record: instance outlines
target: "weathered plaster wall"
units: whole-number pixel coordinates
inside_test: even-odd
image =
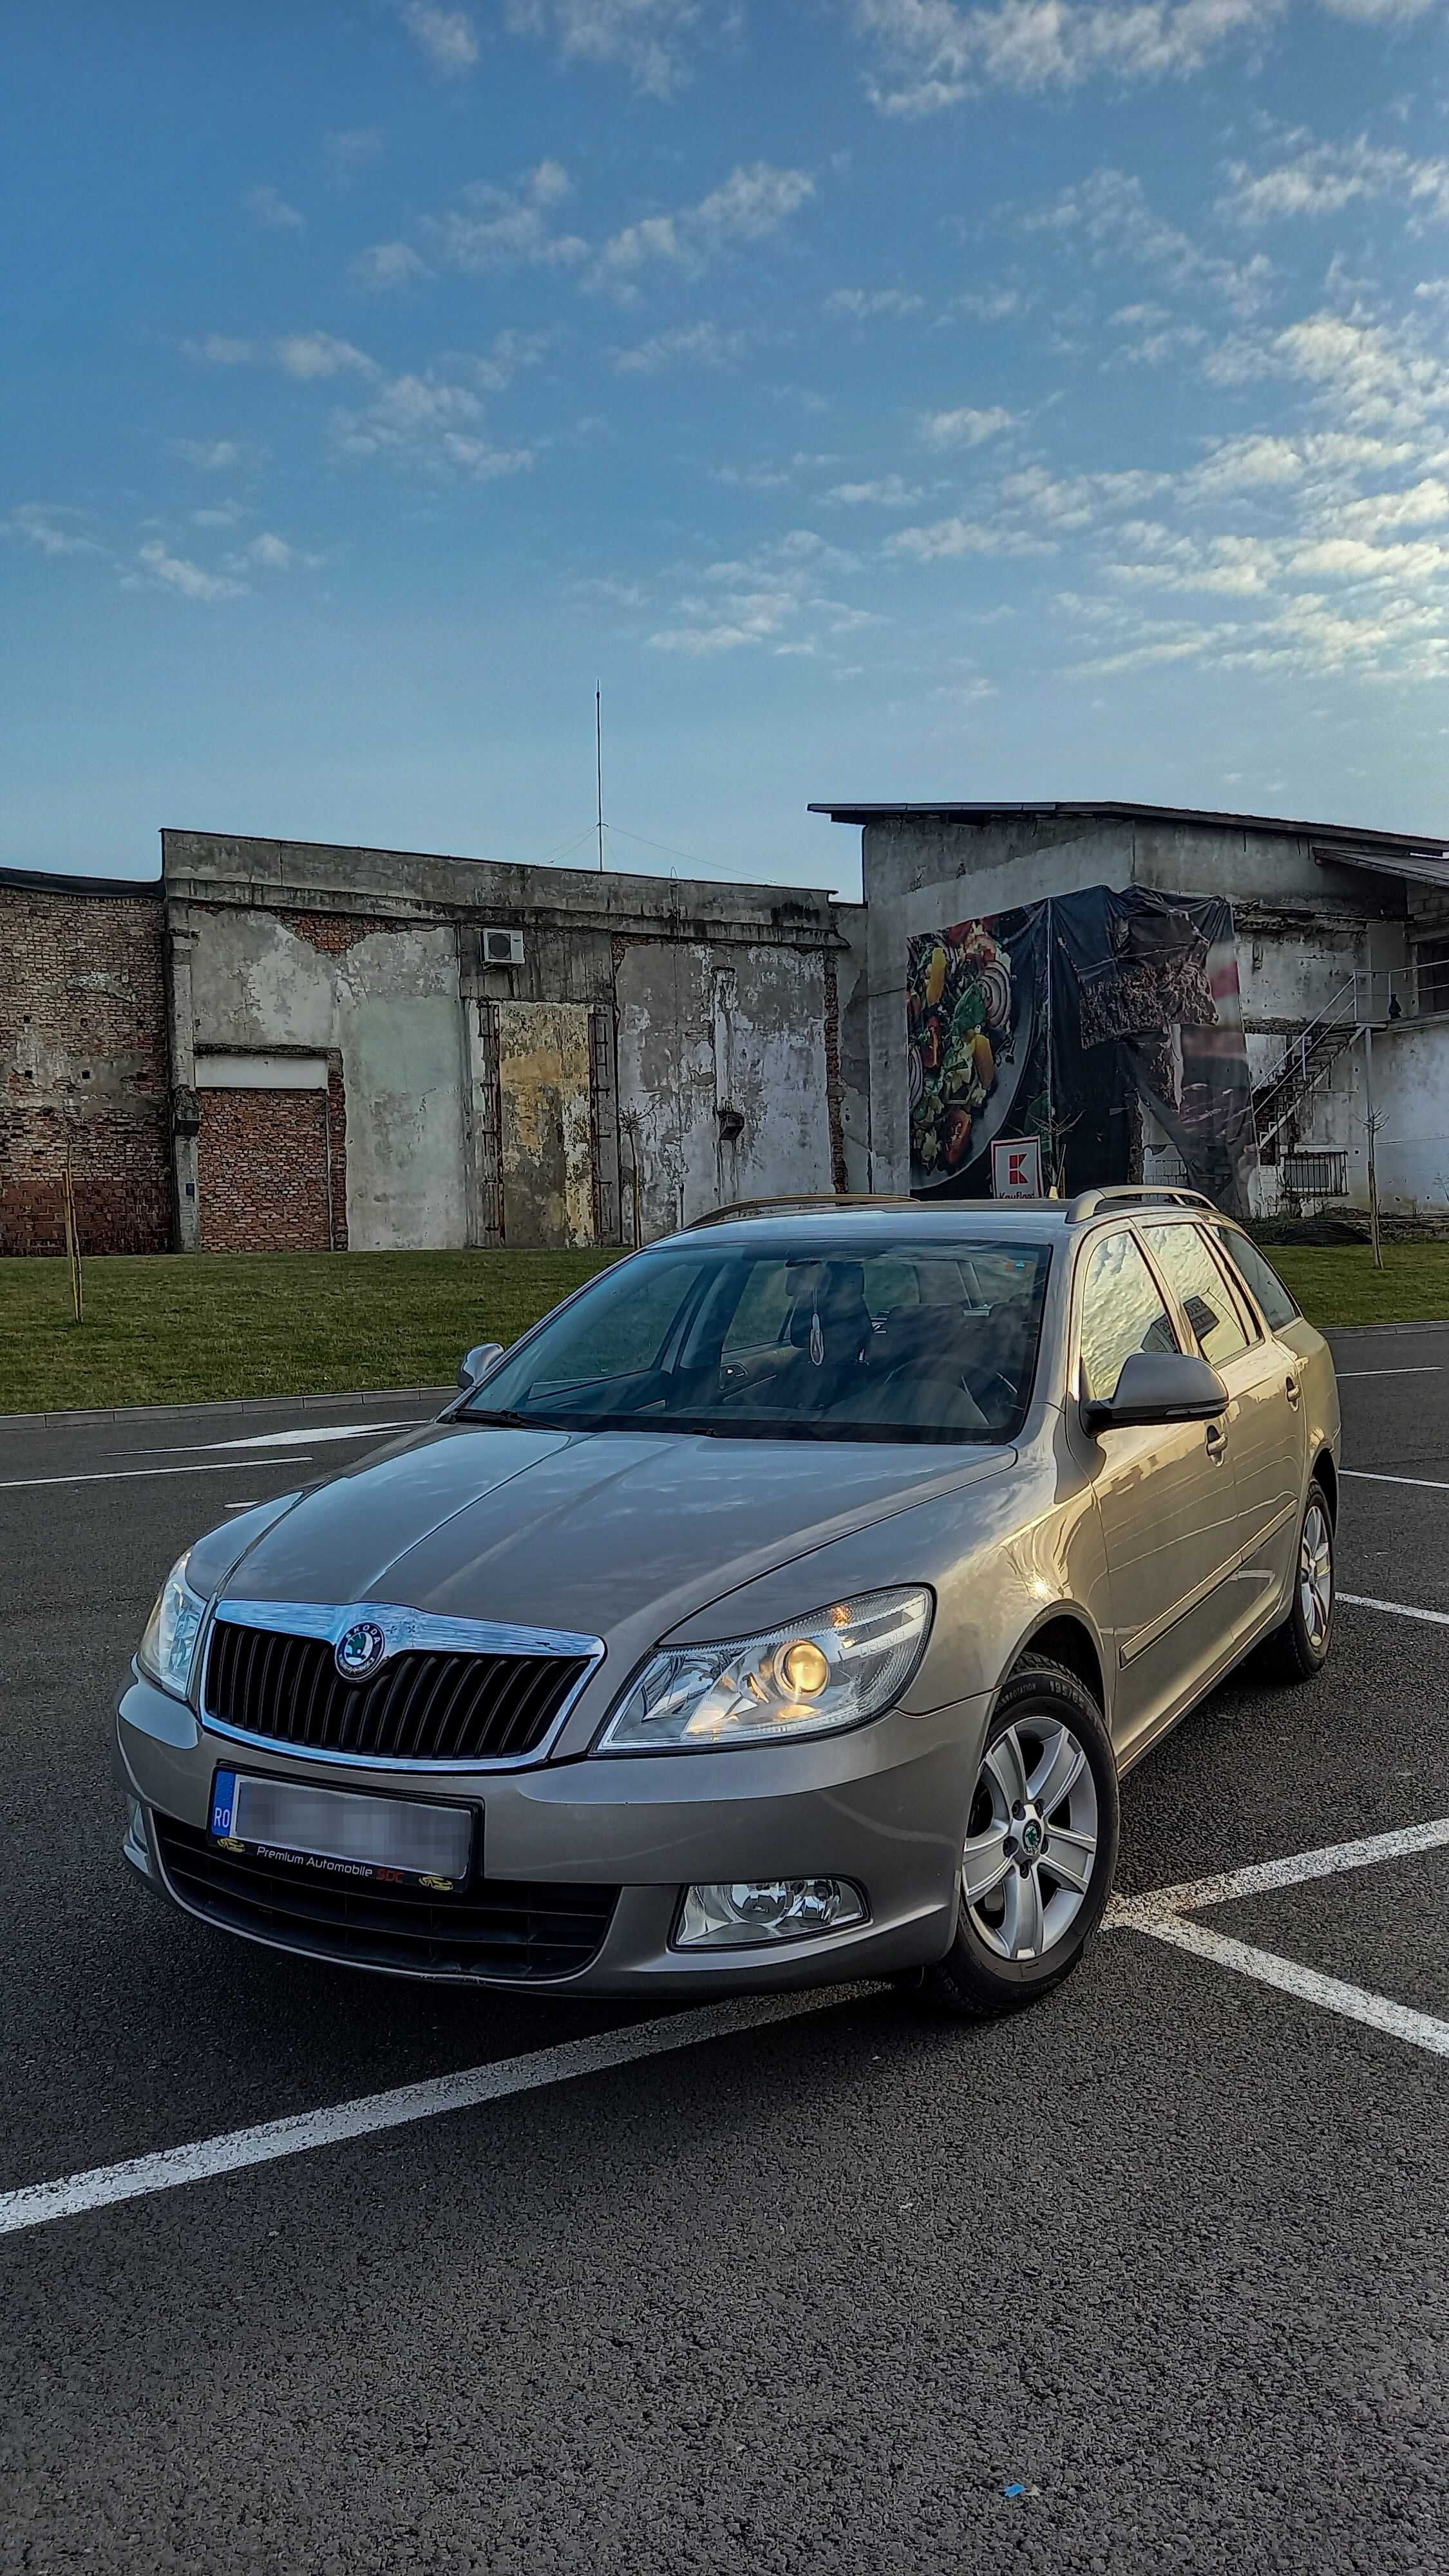
[[[826,976],[819,952],[641,940],[624,949],[617,970],[619,1090],[626,1167],[637,1157],[642,1230],[647,1240],[720,1204],[758,1195],[829,1192],[833,1185],[824,1023]]]
[[[502,1239],[633,1240],[635,1158],[644,1236],[738,1196],[829,1190],[847,1173],[847,1119],[863,1153],[869,1119],[865,1047],[842,1026],[863,1027],[856,991],[860,970],[828,896],[817,890],[520,868],[430,856],[167,832],[162,844],[179,960],[175,1043],[185,1082],[192,1048],[337,1048],[346,1082],[348,1231],[353,1245],[487,1242]],[[521,930],[523,963],[503,968],[485,961],[485,928]],[[178,1203],[185,1218],[195,1147],[178,1150]]]
[[[464,1080],[456,934],[451,926],[404,925],[369,931],[336,954],[323,950],[272,913],[225,907],[191,913],[191,995],[196,1043],[212,1049],[338,1051],[346,1101],[348,1238],[358,1249],[452,1248],[465,1243],[462,1127]]]
[[[1418,1020],[1402,1020],[1374,1035],[1372,1073],[1374,1105],[1383,1120],[1375,1139],[1381,1207],[1392,1213],[1443,1213],[1449,1205],[1449,1015],[1433,1014]]]

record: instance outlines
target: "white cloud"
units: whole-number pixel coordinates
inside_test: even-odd
[[[54,558],[104,554],[107,549],[75,523],[83,520],[87,514],[68,505],[33,503],[16,505],[6,519],[0,521],[0,534],[19,540],[46,556]]]
[[[1018,424],[1016,416],[999,405],[981,409],[966,407],[939,411],[922,416],[919,434],[926,444],[939,448],[961,446],[974,447]]]
[[[953,299],[955,308],[971,318],[987,322],[1004,320],[1022,310],[1024,299],[1021,291],[1014,287],[997,287],[965,291]]]
[[[1237,384],[1262,376],[1285,375],[1313,387],[1324,407],[1348,428],[1366,428],[1383,421],[1402,431],[1449,407],[1449,369],[1427,352],[1411,330],[1324,310],[1300,320],[1273,334],[1230,340],[1209,356],[1205,367],[1210,379]]]
[[[357,282],[369,288],[384,291],[404,286],[415,278],[429,274],[427,264],[416,250],[400,239],[372,245],[352,262],[352,273]]]
[[[532,451],[496,447],[486,435],[484,405],[471,387],[430,373],[406,373],[386,382],[361,411],[339,413],[333,421],[334,442],[340,455],[360,459],[382,459],[435,480],[486,481],[532,469]]]
[[[200,471],[211,473],[231,471],[242,462],[242,450],[236,441],[223,438],[204,440],[176,438],[169,442],[170,452]]]
[[[519,372],[540,363],[550,344],[551,335],[547,331],[525,332],[511,328],[496,333],[487,354],[458,362],[468,367],[475,383],[486,392],[497,393],[505,390]]]
[[[1220,201],[1221,210],[1250,225],[1290,217],[1335,214],[1356,202],[1397,196],[1407,205],[1416,223],[1449,219],[1449,159],[1416,159],[1400,148],[1376,148],[1362,135],[1345,143],[1311,143],[1277,166],[1255,173],[1242,161],[1229,166],[1230,189]]]
[[[138,559],[150,581],[193,600],[211,601],[244,595],[248,584],[232,577],[210,573],[189,560],[171,553],[161,540],[153,539],[142,543],[138,551]]]
[[[253,540],[247,551],[252,561],[266,568],[284,571],[290,569],[300,560],[296,550],[285,540],[273,533],[267,532]]]
[[[375,127],[355,127],[330,131],[324,138],[323,151],[330,175],[338,185],[346,185],[381,155],[385,147],[383,131]]]
[[[418,44],[438,73],[448,78],[468,74],[479,58],[479,43],[471,16],[467,11],[436,5],[436,0],[399,0],[398,13],[401,23]]]
[[[894,509],[914,506],[925,497],[921,487],[908,484],[896,472],[872,481],[847,482],[835,486],[825,494],[827,500],[845,506],[875,506]]]
[[[684,43],[705,15],[701,0],[507,0],[505,22],[513,33],[544,36],[555,41],[565,61],[620,64],[640,92],[660,98],[669,96],[688,76]]]
[[[211,334],[197,342],[184,344],[189,354],[205,362],[227,366],[270,364],[301,380],[328,378],[348,371],[374,377],[382,373],[374,360],[350,343],[324,331],[288,334],[261,342]]]
[[[918,293],[896,288],[865,289],[855,288],[839,288],[827,296],[823,309],[827,315],[840,315],[859,321],[875,318],[905,318],[924,309],[924,298]]]
[[[925,562],[968,556],[1019,556],[1048,554],[1056,551],[1055,543],[997,523],[984,523],[953,516],[931,525],[905,529],[886,540],[884,552]]]
[[[832,642],[878,621],[874,612],[843,602],[822,589],[825,581],[848,578],[861,571],[860,559],[809,529],[795,528],[749,559],[715,561],[704,570],[705,593],[685,594],[677,604],[683,622],[656,630],[647,640],[654,649],[692,657],[705,657],[752,647],[832,658]]]
[[[611,363],[620,374],[655,374],[680,363],[715,369],[737,364],[751,347],[752,334],[743,329],[726,329],[708,320],[656,334],[637,347],[616,352]]]
[[[605,243],[590,274],[589,283],[629,292],[637,273],[656,261],[674,265],[695,275],[718,253],[739,243],[762,240],[776,232],[815,195],[815,181],[805,172],[761,163],[736,167],[724,182],[693,207],[643,219],[621,230]]]
[[[525,175],[515,189],[502,189],[490,183],[474,183],[461,192],[461,205],[440,217],[425,218],[418,230],[440,261],[465,273],[478,274],[520,265],[574,266],[587,257],[589,245],[578,236],[554,230],[553,212],[571,190],[567,174],[558,162],[546,159]]]
[[[375,376],[379,371],[375,361],[350,343],[324,331],[285,335],[271,344],[273,357],[284,371],[301,380],[329,378],[346,371]]]
[[[1252,47],[1287,13],[1288,0],[997,0],[996,6],[972,5],[970,0],[849,0],[850,16],[859,35],[872,47],[881,70],[866,82],[871,101],[885,114],[912,118],[939,112],[980,91],[996,88],[1022,93],[1071,90],[1096,77],[1127,83],[1189,76],[1230,43]],[[1434,0],[1322,0],[1334,15],[1372,23],[1412,20],[1434,5]]]
[[[189,354],[208,363],[223,365],[237,365],[254,363],[258,355],[257,344],[245,339],[213,333],[207,335],[200,341],[183,344]]]
[[[1104,166],[1080,183],[1067,188],[1025,220],[1028,232],[1052,232],[1065,242],[1081,240],[1097,267],[1129,259],[1155,270],[1171,285],[1203,285],[1222,295],[1232,309],[1247,316],[1260,308],[1273,274],[1272,265],[1261,253],[1240,264],[1204,251],[1198,242],[1155,212],[1137,176]]]
[[[304,219],[300,212],[281,196],[273,185],[261,185],[250,190],[244,200],[247,212],[261,229],[299,232],[304,229]]]

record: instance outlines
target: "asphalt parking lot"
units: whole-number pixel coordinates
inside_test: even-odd
[[[8,2569],[647,2571],[937,2571],[1449,2570],[1444,2508],[1449,2255],[1449,1326],[1337,1335],[1346,1427],[1337,1648],[1327,1675],[1299,1691],[1238,1675],[1126,1782],[1117,1923],[1058,1997],[1016,2021],[962,2030],[876,1989],[767,2017],[675,2015],[664,2033],[622,2012],[440,1991],[287,1961],[163,1910],[123,1869],[110,1710],[161,1572],[199,1528],[366,1450],[390,1408],[225,1412],[0,1431],[0,1599],[4,1615],[0,2166],[1,2567]],[[149,2188],[113,2200],[68,2179],[156,2155]],[[423,2092],[382,2112],[343,2110],[407,2085]]]

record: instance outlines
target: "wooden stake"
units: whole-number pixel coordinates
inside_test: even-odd
[[[68,1136],[63,1185],[63,1199],[66,1249],[72,1296],[74,1321],[78,1324],[83,1320],[83,1289],[80,1252],[74,1200],[72,1152],[71,1141]]]

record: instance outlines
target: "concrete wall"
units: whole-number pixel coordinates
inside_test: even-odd
[[[172,1025],[178,1082],[195,1084],[195,1050],[334,1052],[345,1097],[346,1234],[354,1247],[634,1239],[635,1203],[644,1240],[734,1197],[828,1191],[845,1177],[847,1101],[858,1167],[868,1139],[868,1067],[855,991],[860,965],[823,891],[509,867],[437,857],[167,832],[163,837],[168,906],[180,971]],[[522,964],[490,966],[482,936],[489,927],[523,932]],[[196,1148],[178,1150],[178,1205],[195,1241]],[[853,1046],[847,1080],[840,986],[843,973]]]
[[[637,943],[628,946],[619,960],[617,983],[619,1099],[629,1202],[637,1163],[642,1230],[646,1240],[717,1206],[753,1196],[829,1192],[833,1185],[825,1032],[826,975],[822,955],[786,947],[742,953],[722,944]]]
[[[1443,1215],[1449,1208],[1449,1015],[1435,1014],[1417,1021],[1403,1020],[1373,1036],[1372,1079],[1375,1108],[1383,1120],[1375,1138],[1380,1201],[1385,1212]]]
[[[190,940],[191,993],[196,1048],[263,1052],[279,1048],[340,1056],[345,1103],[346,1211],[350,1244],[369,1249],[450,1248],[465,1243],[462,1125],[464,1073],[454,930],[401,923],[366,930],[338,954],[321,948],[294,925],[269,912],[188,908],[175,929]]]

